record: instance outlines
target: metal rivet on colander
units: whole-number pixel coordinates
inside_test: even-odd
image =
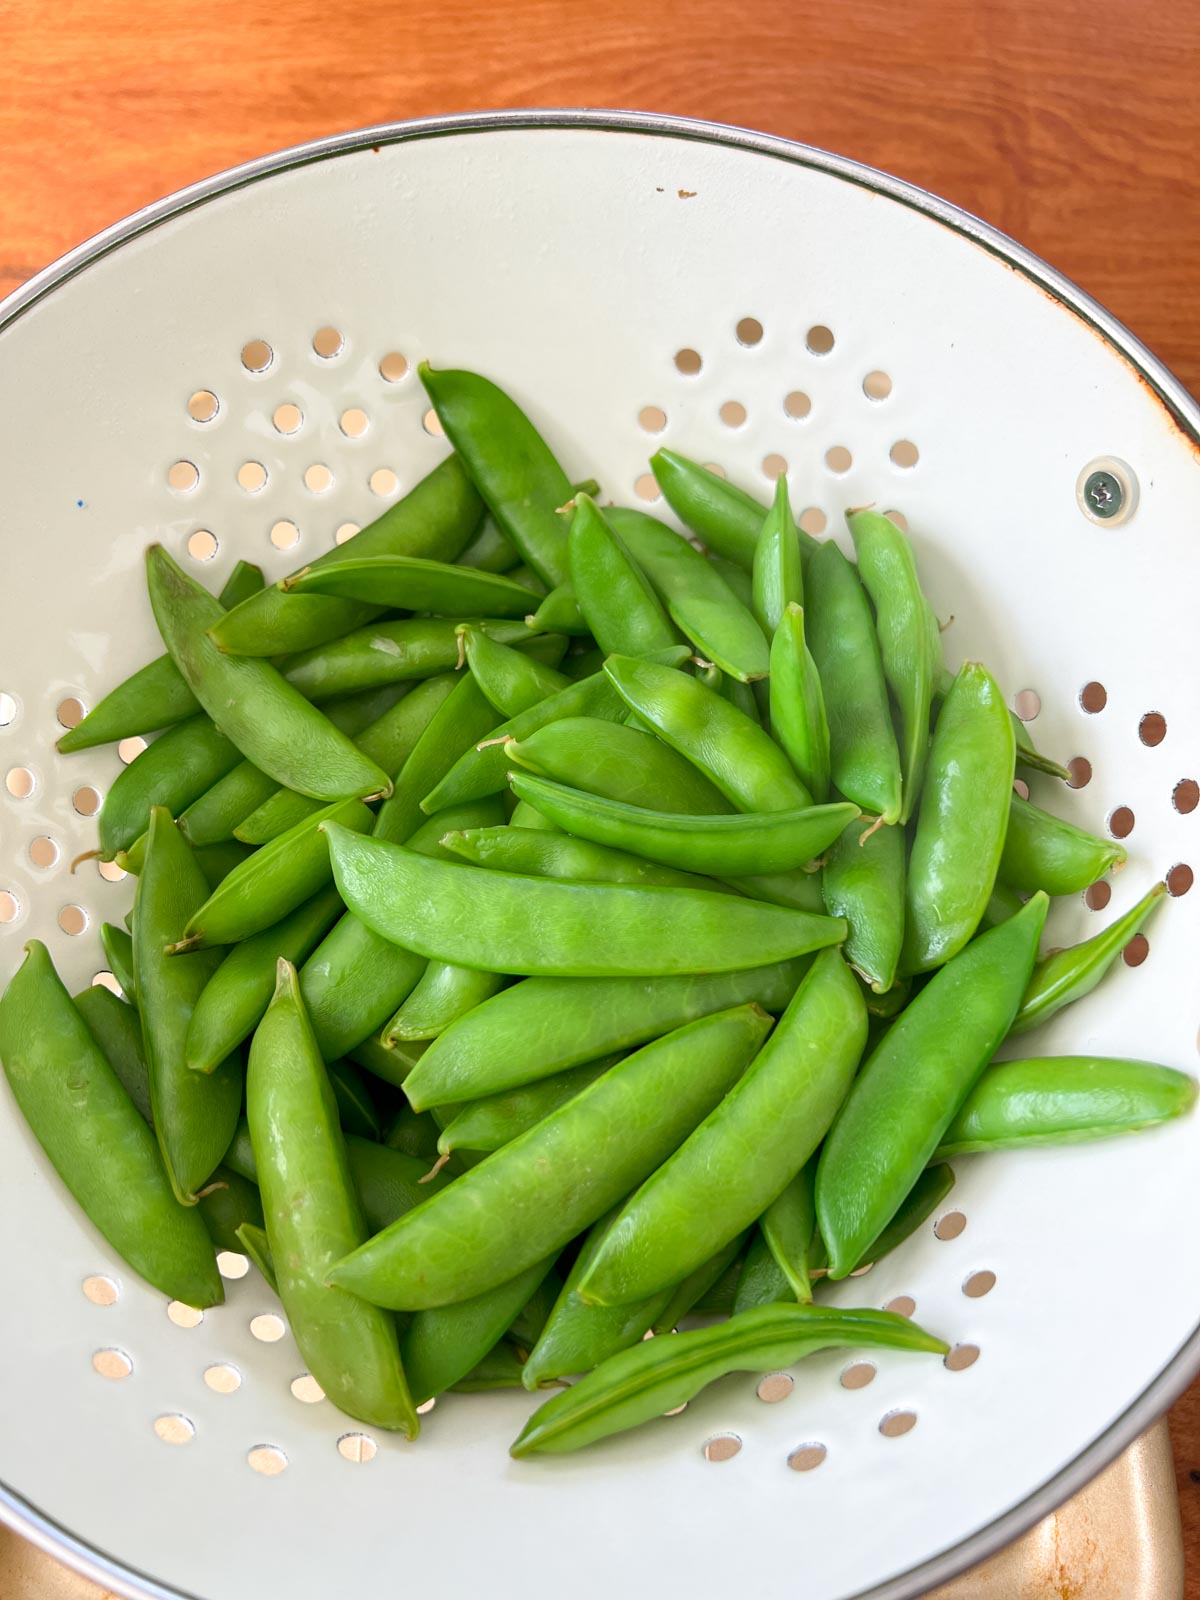
[[[1079,474],[1076,486],[1077,503],[1084,514],[1095,523],[1111,526],[1128,520],[1136,510],[1138,495],[1137,479],[1128,464],[1114,457],[1102,457],[1090,462]]]

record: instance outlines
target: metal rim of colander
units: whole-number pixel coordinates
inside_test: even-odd
[[[846,158],[787,139],[707,121],[644,112],[571,109],[536,109],[468,113],[385,124],[327,137],[258,158],[190,186],[132,214],[61,257],[0,303],[0,332],[88,266],[164,222],[229,193],[279,173],[375,146],[452,135],[522,129],[572,129],[648,135],[728,146],[810,168],[902,203],[971,240],[1028,278],[1093,329],[1124,358],[1192,439],[1200,445],[1200,407],[1176,377],[1119,321],[1069,279],[1011,238],[968,212],[912,184]],[[1001,1550],[1078,1491],[1148,1428],[1200,1372],[1200,1325],[1135,1402],[1071,1462],[1014,1507],[977,1532],[907,1572],[859,1594],[854,1600],[913,1600]],[[117,1558],[81,1541],[0,1481],[0,1520],[84,1576],[131,1600],[202,1600],[134,1571]]]

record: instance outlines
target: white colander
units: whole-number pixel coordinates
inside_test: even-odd
[[[536,111],[401,124],[308,146],[237,170],[152,207],[65,258],[0,307],[0,827],[0,981],[31,935],[46,939],[68,983],[82,987],[102,968],[96,929],[126,912],[132,885],[67,863],[95,841],[91,813],[121,765],[113,749],[58,757],[58,727],[160,648],[144,593],[142,551],[155,538],[214,587],[239,556],[278,576],[372,518],[442,455],[414,369],[418,358],[479,368],[512,390],[576,476],[597,475],[606,496],[661,509],[645,461],[661,442],[714,464],[763,498],[785,463],[806,528],[844,538],[842,508],[871,501],[906,516],[951,662],[987,660],[1046,751],[1077,762],[1077,790],[1037,778],[1033,796],[1097,832],[1133,826],[1106,911],[1072,898],[1054,907],[1049,943],[1083,938],[1179,863],[1200,866],[1200,698],[1195,652],[1200,413],[1178,384],[1122,327],[1054,272],[976,220],[897,181],[783,140],[647,115]],[[945,1209],[891,1259],[832,1292],[841,1304],[915,1303],[915,1316],[960,1348],[952,1359],[830,1353],[760,1398],[755,1376],[726,1379],[674,1417],[578,1456],[515,1465],[505,1451],[535,1401],[521,1394],[444,1397],[415,1445],[363,1430],[292,1389],[304,1369],[273,1298],[255,1274],[230,1279],[227,1304],[197,1320],[134,1279],[83,1219],[20,1120],[0,1089],[0,1515],[119,1594],[235,1599],[390,1594],[612,1595],[913,1596],[998,1547],[1066,1497],[1148,1424],[1200,1366],[1200,1120],[1100,1146],[964,1159]],[[1022,1044],[1022,1051],[1125,1053],[1196,1068],[1200,888],[1168,901],[1148,930],[1149,956]]]

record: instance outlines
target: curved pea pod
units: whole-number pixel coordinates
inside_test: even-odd
[[[415,1111],[405,1100],[385,1128],[383,1142],[384,1146],[421,1160],[423,1172],[427,1172],[441,1151],[438,1125],[428,1113]]]
[[[765,636],[772,639],[789,605],[803,603],[803,582],[798,529],[791,510],[786,474],[777,478],[773,502],[763,521],[756,541],[752,569],[752,588],[755,616]]]
[[[840,942],[846,931],[844,922],[701,890],[569,882],[525,877],[426,859],[407,849],[358,836],[332,822],[325,824],[336,883],[348,907],[378,934],[418,953],[494,972],[552,976],[646,976],[738,970],[752,961],[779,961]]]
[[[175,816],[240,763],[241,755],[233,743],[205,716],[196,716],[172,728],[155,740],[120,772],[105,796],[97,821],[102,859],[111,860],[138,840],[144,831],[151,805],[163,805]]]
[[[481,521],[482,505],[458,457],[452,455],[421,480],[413,490],[355,536],[353,549],[356,556],[405,555],[452,562],[466,546]],[[340,636],[378,616],[380,607],[316,594],[286,594],[274,585],[211,625],[213,640],[226,652],[271,657],[305,650]],[[337,560],[343,553],[340,546],[314,561],[314,567]]]
[[[259,770],[252,762],[242,760],[181,812],[176,823],[193,847],[223,841],[234,837],[236,828],[271,797],[281,792],[291,794],[290,790],[280,791],[275,779]],[[318,808],[321,803],[298,796],[306,807]]]
[[[340,1123],[344,1133],[369,1141],[378,1142],[382,1131],[378,1112],[361,1072],[355,1063],[347,1060],[337,1060],[327,1064],[326,1070],[338,1110]]]
[[[195,1005],[221,959],[220,950],[200,950],[177,956],[166,955],[167,941],[177,935],[207,894],[207,886],[188,845],[164,808],[152,809],[146,860],[136,893],[133,944],[135,975],[156,1134],[179,1201],[190,1205],[221,1159],[233,1136],[241,1104],[242,1076],[240,1061],[230,1056],[209,1075],[191,1072],[186,1065],[186,1034]]]
[[[603,669],[626,705],[670,746],[703,773],[738,810],[759,812],[800,809],[812,805],[811,797],[784,754],[762,728],[700,682],[666,665],[625,656],[610,656]]]
[[[778,1303],[796,1304],[796,1296],[788,1279],[759,1227],[752,1235],[737,1282],[732,1301],[732,1311],[735,1316],[762,1306]]]
[[[521,564],[520,554],[489,513],[485,513],[476,533],[467,546],[457,557],[457,564],[489,572],[509,572]]]
[[[945,962],[965,946],[980,924],[994,886],[1008,828],[1015,750],[1009,714],[997,684],[984,667],[969,662],[961,669],[937,719],[908,867],[906,890],[906,924],[900,968],[909,974],[927,971]]]
[[[705,815],[644,809],[524,774],[511,774],[512,791],[568,833],[685,871],[728,879],[750,872],[787,872],[810,862],[831,844],[859,814],[857,806],[847,803],[789,811]]]
[[[712,889],[714,884],[701,876],[668,868],[627,853],[554,831],[511,824],[507,827],[448,833],[441,842],[450,852],[477,865],[513,873],[598,882],[615,882]],[[820,903],[812,909],[824,910]]]
[[[131,935],[123,929],[106,922],[101,925],[100,934],[101,945],[109,968],[118,982],[123,993],[132,1001],[136,1000],[134,969],[133,944]]]
[[[728,812],[728,804],[717,788],[686,759],[650,733],[629,725],[588,717],[565,717],[534,731],[527,738],[507,740],[503,749],[510,766],[514,761],[536,775],[572,784],[575,789],[599,794],[626,804],[708,814]]]
[[[650,458],[650,466],[668,504],[683,523],[714,553],[750,572],[767,507],[731,483],[697,463],[669,449],[660,449]],[[817,543],[804,533],[798,535],[802,551],[813,549]]]
[[[590,628],[579,606],[574,585],[571,581],[567,580],[552,588],[549,593],[526,619],[528,626],[541,630],[557,632],[580,638],[590,637]]]
[[[392,1309],[422,1309],[475,1295],[509,1279],[562,1246],[638,1184],[716,1104],[747,1066],[771,1022],[754,1004],[706,1017],[651,1044],[614,1066],[587,1089],[337,1265],[329,1280]],[[605,1151],[603,1162],[580,1159],[587,1151]]]
[[[1059,779],[1064,782],[1069,782],[1072,776],[1068,768],[1039,752],[1035,746],[1024,721],[1013,712],[1012,717],[1016,747],[1016,760],[1017,764]]]
[[[444,961],[430,961],[413,989],[383,1030],[383,1043],[387,1046],[401,1040],[433,1039],[458,1018],[499,991],[508,981],[505,975],[480,971]]]
[[[331,1087],[301,1003],[294,967],[281,960],[276,993],[256,1033],[250,1054],[247,1078],[247,1112],[269,1242],[281,1298],[295,1339],[309,1370],[335,1406],[360,1420],[415,1436],[420,1428],[401,1365],[394,1320],[352,1295],[328,1288],[324,1280],[332,1263],[367,1237]]]
[[[289,658],[283,669],[286,680],[308,699],[319,702],[395,682],[428,678],[455,669],[460,656],[455,619],[419,617],[376,622]],[[532,638],[525,622],[478,618],[473,624],[501,642],[515,645]]]
[[[278,1284],[268,1238],[264,1227],[245,1221],[236,1230],[239,1251],[246,1255],[272,1291],[278,1298]]]
[[[651,583],[620,536],[589,497],[577,495],[568,538],[570,573],[578,604],[588,628],[602,650],[637,655],[677,644],[679,638]]]
[[[488,1152],[498,1149],[534,1126],[578,1094],[617,1061],[620,1056],[608,1055],[598,1060],[551,1075],[531,1084],[467,1103],[446,1124],[436,1141],[437,1153],[448,1154],[457,1149]]]
[[[566,1453],[661,1416],[684,1405],[714,1380],[736,1371],[765,1372],[790,1367],[806,1355],[831,1347],[876,1347],[944,1355],[949,1346],[907,1319],[885,1311],[832,1309],[794,1305],[766,1305],[734,1316],[724,1324],[640,1343],[613,1357],[568,1389],[552,1397],[534,1413],[509,1451],[517,1459],[540,1452]]]
[[[811,1158],[762,1214],[759,1224],[762,1236],[796,1300],[805,1304],[812,1300],[812,1272],[814,1265],[814,1241],[818,1242],[814,1193],[816,1160]]]
[[[261,1199],[256,1185],[223,1166],[218,1166],[198,1201],[197,1208],[214,1247],[220,1251],[240,1252],[243,1248],[238,1230],[246,1224],[260,1228],[264,1225]]]
[[[634,1194],[580,1284],[582,1297],[607,1305],[643,1299],[691,1272],[758,1218],[812,1155],[846,1096],[866,1040],[866,1011],[857,984],[836,950],[819,955],[751,1068],[713,1112]]]
[[[524,559],[551,587],[568,577],[566,534],[557,510],[571,498],[571,483],[533,423],[511,397],[483,376],[463,370],[435,370],[425,361],[417,369],[446,435],[457,450],[493,518]]]
[[[324,594],[390,608],[446,616],[475,615],[524,619],[529,607],[529,590],[509,577],[411,556],[385,555],[361,555],[354,544],[349,553],[337,552],[337,558],[309,566],[280,581],[278,587],[286,594]]]
[[[106,986],[94,984],[75,997],[73,1002],[123,1087],[148,1125],[153,1121],[148,1073],[139,1015],[133,1006],[119,999]]]
[[[376,818],[360,800],[346,800],[323,809],[257,851],[236,867],[188,918],[178,941],[172,947],[173,954],[239,942],[276,925],[326,885],[332,874],[323,826],[329,823],[363,831],[371,829]]]
[[[25,959],[0,998],[0,1059],[17,1103],[33,1135],[87,1217],[130,1267],[158,1290],[199,1309],[221,1303],[223,1292],[210,1241],[199,1215],[177,1203],[152,1132],[117,1077],[57,975],[45,945],[30,940]]]
[[[937,1160],[921,1173],[895,1214],[873,1242],[863,1252],[854,1270],[885,1258],[916,1232],[940,1204],[953,1187],[955,1180],[954,1171],[943,1161]]]
[[[155,617],[167,647],[186,681],[215,724],[248,760],[286,786],[327,801],[390,791],[388,775],[357,750],[354,744],[264,659],[226,656],[209,638],[206,629],[223,614],[218,604],[180,569],[161,546],[151,546],[147,553],[148,586]]]
[[[998,872],[999,880],[1010,889],[1027,892],[1042,890],[1051,897],[1080,892],[1127,859],[1124,847],[1115,841],[1102,839],[1044,811],[1012,793],[1008,826]]]
[[[615,507],[605,509],[605,518],[619,534],[661,598],[671,620],[703,656],[735,680],[744,683],[764,677],[769,669],[768,643],[752,613],[708,559],[699,553],[688,541],[651,516],[635,510]]]
[[[1094,937],[1070,948],[1059,950],[1036,963],[1030,983],[1010,1031],[1014,1035],[1024,1032],[1046,1021],[1064,1007],[1084,997],[1095,989],[1128,943],[1148,921],[1167,893],[1166,883],[1157,883],[1127,912]]]
[[[224,958],[197,999],[187,1030],[185,1052],[188,1068],[204,1073],[212,1071],[251,1034],[264,1013],[274,991],[278,958],[285,957],[294,963],[304,960],[343,909],[337,890],[330,884],[279,922],[236,945]]]
[[[405,1370],[414,1399],[418,1405],[452,1387],[468,1375],[503,1336],[553,1266],[553,1255],[521,1271],[512,1279],[478,1295],[444,1306],[416,1311],[403,1337],[402,1354]]]
[[[843,950],[844,957],[878,996],[887,993],[894,985],[905,932],[905,897],[906,843],[903,829],[886,827],[872,831],[864,825],[849,826],[828,849],[821,878],[821,888],[827,912],[845,919],[850,929]]]
[[[814,554],[805,569],[807,640],[820,677],[829,728],[832,784],[843,794],[890,825],[898,820],[903,806],[900,758],[893,729],[886,681],[872,609],[854,568],[834,542],[826,542]]]
[[[374,1232],[383,1229],[453,1181],[453,1174],[448,1171],[430,1174],[430,1160],[348,1132],[345,1136],[346,1152],[354,1184],[368,1229]]]
[[[499,714],[505,717],[514,717],[569,686],[570,680],[555,668],[541,664],[525,653],[495,642],[483,631],[470,625],[460,625],[459,633],[464,645],[466,661],[481,691]]]
[[[664,1308],[655,1320],[652,1331],[657,1335],[670,1333],[676,1330],[679,1324],[697,1305],[723,1276],[730,1266],[743,1255],[748,1236],[744,1233],[731,1240],[712,1257],[691,1273],[674,1288]]]
[[[906,535],[886,516],[867,509],[846,512],[846,520],[856,549],[859,576],[875,608],[877,631],[884,673],[900,713],[903,799],[899,821],[907,822],[920,794],[927,753],[931,701],[942,671],[942,651],[939,627],[920,585],[914,553]]]
[[[728,974],[659,978],[607,979],[531,979],[508,988],[455,1023],[426,1050],[405,1081],[405,1091],[414,1107],[446,1106],[518,1088],[616,1051],[628,1050],[711,1013],[753,1002],[770,1012],[780,1012],[792,997],[807,965],[804,961],[791,961]]]
[[[818,1223],[830,1257],[830,1277],[845,1278],[899,1208],[985,1066],[1008,1031],[1027,987],[1048,903],[1039,893],[1012,919],[978,937],[936,973],[891,1025],[864,1065],[826,1139],[818,1169],[816,1191]]]
[[[939,1159],[974,1152],[1082,1142],[1142,1129],[1187,1113],[1197,1099],[1197,1081],[1186,1073],[1143,1061],[1081,1056],[1035,1058],[1005,1062],[988,1067],[943,1135],[934,1158]]]
[[[771,732],[787,755],[799,777],[819,804],[828,797],[831,771],[830,732],[819,673],[805,640],[803,608],[789,603],[772,638],[769,695]]]
[[[114,689],[74,727],[58,738],[57,749],[64,754],[162,729],[196,715],[202,708],[168,653],[142,667]],[[238,560],[220,594],[218,603],[224,608],[232,608],[262,589],[264,580],[260,567]]]

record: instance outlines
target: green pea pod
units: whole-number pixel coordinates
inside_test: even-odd
[[[523,1362],[520,1353],[506,1340],[501,1340],[465,1377],[450,1387],[454,1393],[478,1393],[509,1389],[519,1389],[522,1385]]]
[[[354,536],[354,551],[357,556],[406,555],[452,562],[466,546],[480,522],[482,507],[459,458],[452,455],[421,480],[412,491]],[[286,594],[273,585],[212,625],[212,636],[221,649],[238,654],[273,656],[306,650],[358,628],[380,613],[379,607],[317,594]],[[320,557],[312,566],[333,562],[343,555],[340,546]]]
[[[310,1371],[335,1407],[365,1422],[416,1436],[420,1425],[403,1375],[394,1320],[355,1296],[326,1286],[329,1267],[368,1236],[354,1186],[333,1093],[302,1005],[294,966],[281,960],[276,993],[256,1033],[250,1053],[247,1080],[247,1112],[267,1230],[280,1295],[295,1340]]]
[[[826,1139],[817,1174],[816,1196],[819,1227],[830,1256],[830,1277],[845,1278],[898,1209],[978,1077],[1009,1029],[1029,981],[1048,902],[1039,893],[1012,919],[978,937],[936,973],[889,1028],[864,1065]]]
[[[586,717],[563,717],[520,740],[510,739],[504,745],[504,755],[536,775],[572,784],[576,790],[597,793],[623,804],[713,815],[729,811],[727,801],[703,773],[651,733],[627,725]]]
[[[1000,881],[1010,889],[1027,892],[1041,890],[1052,896],[1078,893],[1126,860],[1126,850],[1118,842],[1103,840],[1011,794],[1009,821],[998,873]]]
[[[747,1259],[749,1245],[729,1265],[721,1276],[696,1303],[693,1309],[697,1314],[720,1315],[727,1316],[732,1313],[739,1282]],[[751,1233],[751,1241],[757,1235]]]
[[[360,1069],[352,1061],[338,1060],[328,1064],[326,1069],[337,1107],[343,1133],[374,1142],[379,1140],[382,1131],[378,1113]]]
[[[885,515],[866,509],[846,512],[846,520],[854,542],[861,581],[873,603],[884,674],[899,710],[902,732],[903,801],[899,821],[906,822],[914,810],[920,793],[928,748],[928,731],[932,698],[942,671],[942,651],[939,627],[920,585],[914,553],[906,535]]]
[[[446,616],[478,615],[524,619],[529,607],[529,590],[509,577],[415,557],[390,555],[361,556],[352,544],[349,553],[338,552],[338,559],[307,567],[280,581],[278,587],[288,594],[324,594],[390,608]]]
[[[191,1072],[186,1065],[185,1041],[191,1016],[199,997],[222,958],[220,950],[200,950],[177,956],[166,955],[168,941],[177,936],[207,893],[207,886],[187,844],[163,807],[151,810],[149,846],[136,894],[133,946],[136,989],[141,1016],[155,1127],[167,1169],[180,1202],[190,1204],[220,1161],[233,1135],[241,1103],[242,1075],[240,1062],[230,1056],[208,1076]]]
[[[623,656],[610,656],[603,669],[626,705],[670,746],[696,766],[738,810],[763,812],[801,809],[812,805],[811,796],[794,772],[785,755],[762,728],[696,679],[659,663]]]
[[[643,809],[525,774],[511,774],[512,791],[568,833],[685,871],[723,878],[756,871],[785,872],[801,867],[822,853],[859,814],[856,806],[848,803],[775,812],[708,816]]]
[[[756,540],[752,571],[754,614],[765,636],[772,640],[788,605],[803,605],[803,583],[800,552],[799,532],[791,510],[786,474],[777,479],[772,505],[763,520]]]
[[[982,919],[982,926],[993,927],[1006,920],[1017,913],[1026,901],[1016,891],[997,881],[994,886]]]
[[[0,1059],[17,1103],[32,1133],[85,1214],[126,1263],[156,1289],[199,1309],[222,1302],[223,1292],[210,1241],[200,1218],[177,1204],[153,1135],[59,980],[44,944],[30,940],[25,959],[0,999]]]
[[[1017,764],[1059,779],[1064,782],[1069,782],[1071,778],[1070,770],[1049,757],[1042,755],[1036,748],[1024,721],[1013,712],[1012,717],[1016,747],[1016,760]]]
[[[664,1308],[656,1318],[652,1330],[655,1335],[668,1334],[676,1330],[682,1321],[721,1278],[732,1263],[741,1257],[747,1241],[747,1234],[743,1233],[730,1241],[673,1289]]]
[[[1141,1129],[1187,1113],[1197,1101],[1197,1081],[1188,1074],[1142,1061],[1081,1056],[1036,1058],[1002,1063],[988,1067],[943,1135],[935,1157],[939,1159],[974,1152],[1081,1142]]]
[[[822,893],[822,873],[802,871],[797,872],[745,875],[728,880],[730,886],[749,897],[777,905],[807,912],[823,912],[826,908]]]
[[[703,466],[669,449],[661,449],[650,458],[650,466],[667,502],[686,527],[717,555],[751,572],[760,531],[768,508],[736,486]],[[799,535],[802,549],[814,544],[807,535]]]
[[[634,1048],[706,1015],[754,1001],[768,1012],[781,1012],[793,995],[808,963],[792,961],[733,973],[692,977],[613,979],[531,979],[508,988],[453,1024],[426,1050],[405,1081],[405,1091],[414,1107],[447,1106],[516,1089],[608,1054]]]
[[[301,990],[322,1052],[329,1060],[346,1053],[375,1033],[397,1010],[426,969],[422,956],[384,938],[350,912],[339,921],[306,962],[301,975]],[[440,834],[454,823],[447,817],[434,826],[428,838],[417,841],[416,834],[424,831],[425,815],[420,804],[422,795],[446,773],[461,751],[470,746],[494,715],[470,674],[463,674],[434,712],[399,772],[394,794],[381,809],[374,826],[375,837],[387,841],[411,840],[414,848],[437,851]],[[484,820],[477,811],[470,820]]]
[[[423,1309],[484,1292],[555,1251],[632,1189],[666,1157],[723,1096],[747,1066],[771,1022],[751,1004],[708,1017],[672,1033],[624,1059],[577,1096],[337,1265],[329,1280],[393,1309]],[[585,1160],[586,1152],[604,1150],[603,1162]]]
[[[565,1453],[651,1420],[686,1404],[711,1382],[734,1371],[766,1372],[790,1366],[812,1352],[833,1347],[875,1347],[945,1354],[948,1346],[907,1319],[885,1311],[832,1309],[794,1305],[766,1305],[734,1316],[728,1322],[662,1339],[646,1340],[610,1358],[580,1381],[550,1399],[534,1413],[509,1451],[516,1459],[540,1452]]]
[[[411,618],[377,622],[288,658],[283,670],[286,680],[310,700],[319,702],[393,682],[423,679],[456,669],[459,657],[458,622],[448,618]],[[530,641],[530,630],[523,621],[478,619],[472,624],[503,643],[513,645]]]
[[[415,1111],[405,1100],[385,1129],[383,1143],[387,1147],[423,1161],[425,1172],[435,1162],[441,1150],[438,1125],[428,1113]]]
[[[845,1098],[866,1041],[866,1011],[857,984],[836,950],[819,955],[751,1068],[715,1110],[633,1196],[579,1286],[583,1298],[607,1305],[643,1299],[691,1272],[758,1218],[812,1155]]]
[[[101,944],[108,967],[112,972],[125,996],[132,1001],[136,1001],[132,936],[123,929],[107,922],[101,925],[100,934]]]
[[[403,1338],[402,1357],[413,1397],[419,1404],[459,1383],[496,1344],[553,1266],[553,1255],[521,1271],[512,1279],[471,1298],[448,1305],[416,1311]]]
[[[819,804],[829,795],[831,762],[830,733],[820,676],[805,639],[803,608],[791,603],[786,608],[771,643],[771,673],[769,695],[771,732],[786,754],[799,777]]]
[[[623,540],[658,593],[672,621],[704,657],[742,684],[764,677],[770,669],[767,642],[752,613],[717,570],[689,542],[649,515],[635,510],[606,507],[606,518]]]
[[[918,1178],[893,1217],[862,1254],[855,1266],[854,1270],[883,1259],[912,1235],[940,1204],[954,1185],[955,1177],[952,1169],[941,1160],[925,1168]]]
[[[511,397],[487,379],[469,371],[435,370],[423,361],[417,371],[445,431],[498,525],[531,567],[552,587],[568,578],[567,537],[557,510],[571,498],[571,483],[534,425]]]
[[[323,809],[248,857],[230,873],[207,899],[192,912],[171,954],[240,942],[282,921],[329,882],[331,870],[323,827],[328,823],[367,832],[377,819],[360,800],[343,800]]]
[[[258,1175],[249,1133],[249,1129],[244,1116],[238,1118],[232,1139],[222,1158],[221,1165],[247,1180],[257,1185]]]
[[[571,579],[584,620],[602,650],[636,655],[671,647],[679,638],[650,582],[621,537],[589,497],[578,495],[571,520],[568,547]]]
[[[239,749],[205,716],[197,716],[175,726],[155,740],[120,772],[105,796],[98,818],[101,857],[110,862],[144,833],[150,806],[163,805],[175,816],[240,763]]]
[[[542,1276],[532,1294],[520,1309],[508,1328],[508,1338],[527,1352],[535,1344],[545,1326],[562,1286],[562,1281],[557,1271],[552,1269],[555,1258],[550,1258],[551,1269]]]
[[[74,997],[74,1004],[87,1025],[89,1031],[136,1107],[148,1124],[153,1122],[148,1073],[139,1015],[133,1006],[119,999],[103,985],[94,984]]]
[[[752,613],[753,603],[753,587],[750,567],[726,560],[710,552],[705,558],[713,570],[720,576],[743,607]],[[758,507],[759,511],[765,514],[766,507]]]
[[[477,532],[468,545],[457,557],[458,565],[491,572],[509,572],[520,565],[521,557],[513,544],[500,529],[488,512],[480,524]]]
[[[378,1037],[373,1033],[346,1051],[347,1057],[377,1078],[401,1090],[413,1067],[427,1048],[425,1041],[400,1041],[390,1049],[384,1047]]]
[[[817,1232],[814,1192],[816,1160],[811,1158],[763,1213],[759,1223],[762,1236],[797,1301],[806,1304],[812,1300],[813,1243]]]
[[[265,1229],[252,1223],[241,1223],[236,1232],[239,1250],[247,1256],[272,1291],[278,1298],[278,1284],[268,1238]]]
[[[737,1283],[732,1303],[732,1312],[736,1316],[761,1306],[779,1303],[792,1305],[797,1303],[794,1290],[760,1228],[753,1233]]]
[[[843,951],[846,960],[878,996],[889,992],[894,984],[905,931],[905,837],[902,829],[849,826],[828,849],[820,882],[827,912],[845,919],[850,929]]]
[[[711,889],[714,883],[700,876],[665,867],[630,854],[553,831],[513,825],[446,834],[442,844],[454,854],[479,866],[518,874],[599,882],[615,882]]]
[[[137,671],[111,692],[73,728],[60,737],[56,747],[64,754],[162,729],[196,715],[202,708],[169,655],[165,653]],[[219,596],[219,604],[228,610],[262,589],[264,580],[260,567],[239,560]]]
[[[196,863],[199,867],[210,891],[214,892],[232,872],[250,858],[253,848],[240,842],[231,840],[198,847],[193,852]]]
[[[1095,989],[1129,942],[1147,922],[1167,893],[1166,883],[1157,883],[1132,908],[1097,935],[1075,946],[1055,952],[1036,963],[1030,983],[1009,1034],[1021,1034],[1046,1021],[1067,1005],[1081,999]]]
[[[413,989],[384,1029],[382,1036],[385,1046],[399,1040],[433,1039],[458,1018],[499,991],[508,981],[504,975],[484,972],[443,961],[430,961]]]
[[[576,637],[590,637],[591,630],[580,608],[573,583],[567,580],[554,587],[531,614],[526,619],[528,626],[541,630],[559,632]]]
[[[845,922],[700,890],[570,882],[525,877],[426,859],[412,851],[355,834],[331,821],[324,824],[336,883],[348,908],[380,935],[421,954],[494,972],[552,976],[646,976],[738,970],[751,962],[782,960],[840,942],[845,936]]]
[[[763,687],[761,681],[754,684],[744,683],[725,675],[717,691],[739,711],[753,722],[761,726],[762,720],[756,691],[761,694]]]
[[[278,958],[284,957],[296,964],[308,955],[343,909],[335,887],[328,885],[285,918],[231,948],[198,998],[188,1026],[185,1049],[186,1063],[193,1071],[211,1072],[251,1034],[267,1008],[274,991]]]
[[[372,1140],[345,1132],[346,1151],[354,1184],[368,1229],[373,1232],[380,1231],[445,1187],[454,1179],[450,1171],[430,1174],[431,1161]]]
[[[253,764],[290,788],[328,801],[390,791],[390,781],[385,773],[355,748],[354,744],[263,659],[227,656],[209,639],[206,629],[223,614],[218,603],[180,569],[161,546],[151,546],[146,557],[151,602],[159,629],[181,673],[217,726]]]
[[[978,928],[994,885],[1008,829],[1015,751],[1010,719],[1000,691],[985,667],[970,663],[964,665],[943,705],[935,729],[908,869],[906,889],[906,926],[900,967],[907,975],[932,970],[960,951]]]
[[[198,1202],[197,1207],[213,1245],[219,1251],[241,1252],[242,1246],[238,1231],[244,1225],[263,1227],[263,1217],[261,1201],[256,1185],[223,1166],[218,1165]]]
[[[281,792],[291,795],[292,791],[280,791],[275,779],[259,770],[252,762],[242,760],[182,811],[177,824],[193,847],[222,841],[233,837],[237,826],[272,796]],[[320,802],[311,801],[304,797],[306,806],[319,806]]]
[[[544,831],[554,833],[558,831],[532,807],[518,800],[513,806],[508,819],[508,828]],[[574,877],[578,874],[568,874]]]
[[[552,667],[542,665],[524,653],[494,641],[485,632],[470,625],[461,625],[459,631],[464,646],[466,661],[479,688],[498,713],[505,717],[514,717],[569,686],[570,679]]]
[[[498,1149],[537,1124],[584,1089],[620,1058],[612,1054],[598,1060],[557,1073],[525,1086],[468,1103],[445,1125],[436,1142],[437,1153],[448,1154],[457,1149],[489,1152]]]

